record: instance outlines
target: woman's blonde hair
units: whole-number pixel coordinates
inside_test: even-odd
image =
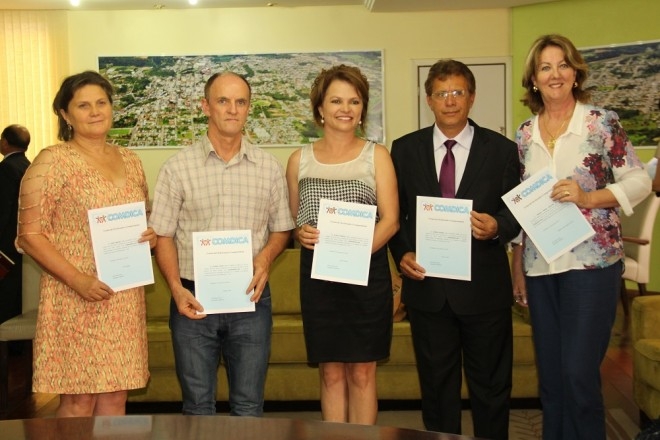
[[[557,47],[563,51],[565,60],[572,69],[576,70],[576,83],[572,90],[574,98],[579,102],[585,103],[590,101],[590,93],[583,88],[588,76],[588,66],[580,53],[569,39],[559,34],[550,34],[539,37],[532,45],[526,58],[522,80],[522,85],[526,90],[524,96],[521,101],[525,106],[529,107],[533,114],[537,114],[543,109],[544,105],[542,98],[538,90],[534,90],[534,80],[542,51],[549,46],[553,46]]]

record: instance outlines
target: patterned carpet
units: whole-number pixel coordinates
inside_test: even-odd
[[[510,440],[540,440],[542,432],[542,411],[534,409],[526,410],[512,410],[510,417]],[[623,410],[614,408],[607,411],[606,419],[607,427],[607,440],[633,440],[639,431],[639,427]],[[466,431],[464,434],[468,435],[468,428],[471,432],[471,421],[466,420],[464,415],[463,425]]]
[[[534,440],[541,439],[542,431],[542,412],[539,410],[512,410],[510,414],[510,423],[509,428],[510,436],[510,440]]]

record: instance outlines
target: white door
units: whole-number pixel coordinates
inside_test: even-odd
[[[510,123],[511,119],[510,62],[509,58],[495,58],[475,59],[458,59],[467,65],[474,74],[476,82],[476,99],[469,116],[474,122],[483,127],[489,128],[506,136],[511,132]],[[434,123],[434,115],[430,110],[426,101],[426,94],[424,86],[430,67],[437,60],[414,60],[417,73],[418,105],[418,128],[428,127]]]

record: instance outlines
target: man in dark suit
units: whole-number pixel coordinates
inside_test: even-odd
[[[511,319],[512,289],[506,244],[519,233],[520,227],[500,197],[520,182],[520,167],[516,144],[498,133],[478,126],[467,117],[474,102],[476,88],[474,76],[465,64],[452,60],[440,60],[431,67],[425,85],[428,104],[435,116],[435,125],[406,135],[394,141],[391,152],[398,179],[400,203],[400,231],[389,241],[390,248],[403,276],[403,301],[408,308],[422,396],[422,415],[427,430],[461,434],[461,369],[465,370],[473,418],[475,436],[493,439],[508,439],[509,400],[512,382],[512,323]],[[470,216],[472,234],[471,247],[471,281],[467,281],[425,276],[425,268],[416,262],[416,200],[417,196],[452,197],[472,200],[473,206]],[[450,170],[443,165],[443,161],[453,163]]]
[[[30,134],[25,127],[18,125],[10,125],[3,130],[0,136],[0,152],[4,157],[0,165],[0,250],[16,263],[0,282],[0,323],[21,313],[22,303],[22,257],[17,251],[14,244],[17,232],[18,197],[21,180],[30,162],[26,157],[25,153],[30,142]]]

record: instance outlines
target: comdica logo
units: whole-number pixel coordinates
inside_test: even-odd
[[[240,244],[244,244],[248,243],[247,237],[243,236],[235,236],[237,237],[210,238],[203,238],[199,240],[201,245],[201,246],[220,245]]]
[[[372,211],[354,209],[338,208],[332,206],[326,206],[325,209],[327,214],[345,216],[366,218],[370,219],[374,217]]]
[[[373,218],[373,213],[365,210],[349,209],[340,208],[338,211],[338,214],[344,216],[356,217],[367,218]]]
[[[108,221],[120,220],[130,218],[143,216],[144,214],[142,210],[140,209],[136,209],[134,210],[130,210],[117,213],[113,213],[108,215],[107,217]]]
[[[516,204],[522,201],[523,198],[528,196],[542,186],[551,179],[550,175],[546,174],[523,190],[520,194],[516,194],[511,200],[512,203]]]
[[[137,210],[122,211],[124,212],[110,214],[106,215],[96,216],[95,219],[97,223],[105,223],[111,221],[142,216],[144,215],[142,209],[135,209]]]
[[[521,193],[522,197],[526,197],[536,190],[551,179],[551,176],[546,174],[526,188]]]
[[[469,213],[469,209],[465,206],[459,206],[438,204],[426,203],[422,203],[423,211],[434,211],[450,213],[467,214]]]
[[[236,236],[234,237],[213,238],[210,242],[214,245],[221,245],[240,244],[244,244],[248,243],[248,241],[247,237],[243,236]]]

